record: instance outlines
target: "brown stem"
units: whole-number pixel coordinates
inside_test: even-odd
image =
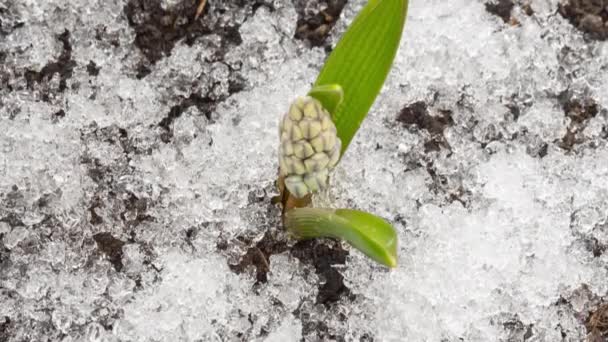
[[[282,212],[282,216],[284,220],[285,213],[291,209],[296,208],[300,208],[307,207],[311,206],[312,202],[312,197],[310,193],[304,197],[299,199],[293,196],[285,186],[285,177],[280,175],[278,181],[278,185],[280,196],[280,201],[283,207]]]
[[[197,20],[200,16],[202,13],[204,9],[206,4],[206,0],[200,0],[199,4],[197,8],[195,16],[195,20]]]

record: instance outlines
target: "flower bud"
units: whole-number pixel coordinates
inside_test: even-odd
[[[329,113],[322,106],[320,102],[309,96],[296,99],[291,105],[289,110],[282,119],[279,126],[280,141],[279,154],[280,174],[285,177],[285,184],[290,193],[297,198],[301,198],[310,193],[314,193],[327,187],[329,173],[336,165],[340,157],[341,142],[337,135],[337,131]]]

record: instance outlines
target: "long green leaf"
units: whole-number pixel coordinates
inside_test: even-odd
[[[342,142],[342,155],[345,151],[374,102],[388,74],[399,46],[407,14],[408,0],[370,0],[353,22],[328,59],[317,79],[315,86],[319,86],[331,84],[339,84],[344,89],[344,100],[332,117],[336,125],[338,135]]]
[[[397,266],[397,248],[398,238],[395,230],[387,221],[368,213],[356,210],[342,209],[296,208],[289,211],[285,214],[285,226],[296,238],[305,239],[324,237],[343,239],[375,261],[392,268]]]

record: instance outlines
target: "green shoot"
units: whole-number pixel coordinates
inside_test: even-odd
[[[369,213],[353,210],[343,209],[296,208],[287,212],[285,216],[285,225],[289,232],[299,239],[307,239],[321,237],[327,237],[343,239],[372,259],[386,266],[393,268],[397,266],[397,245],[398,239],[394,228],[386,221]]]

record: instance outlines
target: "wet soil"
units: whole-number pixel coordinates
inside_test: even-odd
[[[348,1],[346,0],[325,0],[319,1],[318,7],[311,10],[308,7],[310,1],[306,0],[293,0],[298,15],[297,28],[295,34],[295,38],[306,41],[312,46],[324,46],[328,49],[327,39],[336,23],[339,19],[343,9]]]
[[[559,5],[559,13],[574,26],[585,34],[588,38],[596,40],[604,40],[608,39],[608,0],[562,0]]]

